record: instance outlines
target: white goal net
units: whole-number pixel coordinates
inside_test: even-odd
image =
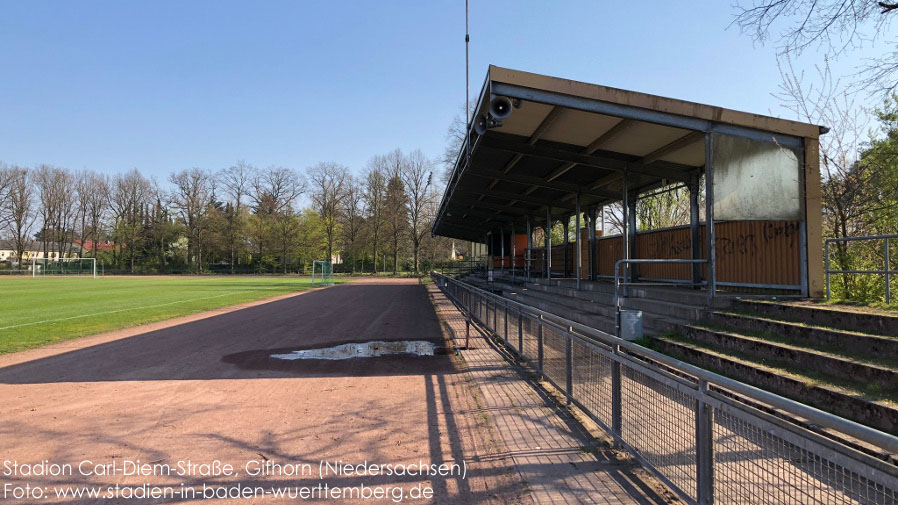
[[[32,277],[50,275],[82,275],[97,278],[96,263],[96,258],[34,258],[32,261]]]

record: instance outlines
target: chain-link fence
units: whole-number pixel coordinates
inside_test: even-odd
[[[698,504],[898,504],[898,468],[890,454],[898,454],[898,438],[698,368],[599,331],[479,289],[468,284],[434,273],[439,286],[456,304],[505,343],[514,352],[558,388],[648,469],[686,502]],[[790,420],[798,418],[823,429],[812,431]],[[849,446],[846,439],[862,442]]]

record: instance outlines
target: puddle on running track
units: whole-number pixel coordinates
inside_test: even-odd
[[[271,358],[286,360],[317,359],[322,360],[336,360],[398,355],[435,356],[438,347],[435,343],[424,341],[371,341],[371,342],[343,344],[331,347],[299,350],[286,354],[271,354]]]

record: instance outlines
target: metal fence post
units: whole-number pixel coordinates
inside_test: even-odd
[[[518,350],[517,348],[519,359],[523,358],[523,313],[519,309],[518,314]]]
[[[711,505],[714,501],[713,491],[714,487],[713,462],[713,409],[704,401],[708,388],[708,381],[701,379],[698,385],[698,397],[696,401],[696,445],[697,455],[696,459],[697,465],[697,502],[701,505]]]
[[[498,305],[494,300],[493,303],[493,323],[492,327],[493,329],[493,333],[497,335],[498,333]]]
[[[544,361],[543,348],[543,317],[540,313],[538,323],[537,341],[538,349],[538,370],[541,378],[543,378],[543,365]]]
[[[504,304],[504,332],[503,334],[505,346],[508,347],[508,306]]]
[[[885,300],[887,305],[891,304],[890,303],[890,272],[890,258],[889,243],[889,239],[887,236],[884,240],[884,261],[885,265],[884,269],[885,273]]]
[[[829,300],[831,295],[830,294],[830,268],[829,239],[825,243],[824,251],[825,263],[825,275],[826,299]]]
[[[613,359],[611,367],[611,379],[612,415],[612,432],[618,436],[622,436],[622,398],[621,375],[621,369],[620,362],[616,359]],[[620,353],[620,346],[616,344],[612,346],[614,358]]]
[[[570,334],[572,333],[573,328],[569,326],[568,329],[568,335],[566,335],[566,347],[565,351],[566,357],[566,402],[569,406],[572,402],[573,386],[573,367],[572,344],[573,340]]]

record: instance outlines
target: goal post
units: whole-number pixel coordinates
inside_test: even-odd
[[[97,278],[96,258],[84,258],[80,257],[68,258],[42,258],[34,257],[32,260],[32,277],[51,275],[64,275],[69,276],[82,275]]]
[[[330,261],[314,260],[312,267],[312,278],[313,284],[324,285],[334,285],[333,279],[332,264]]]

